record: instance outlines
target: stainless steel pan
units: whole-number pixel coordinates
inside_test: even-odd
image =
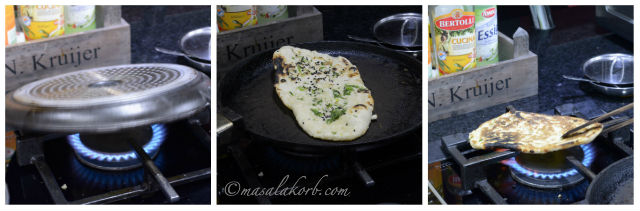
[[[594,57],[585,62],[582,69],[585,78],[569,76],[562,76],[565,78],[571,80],[582,81],[588,83],[594,90],[610,96],[626,97],[633,95],[633,56],[626,54],[614,53],[616,54],[605,54]]]
[[[585,76],[593,81],[606,84],[621,85],[626,85],[633,84],[633,56],[626,54],[621,54],[618,53],[614,54],[606,54],[594,57],[585,62],[582,69]]]
[[[167,54],[179,56],[183,56],[187,60],[189,64],[198,69],[205,72],[210,73],[211,67],[211,27],[203,27],[189,32],[182,37],[179,42],[179,45],[182,52],[174,51],[158,47],[154,48],[159,52]]]

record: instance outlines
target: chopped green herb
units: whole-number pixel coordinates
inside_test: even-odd
[[[314,106],[319,105],[321,104],[323,100],[322,99],[314,98],[312,99],[313,105]]]
[[[331,112],[330,118],[326,120],[327,123],[331,123],[335,121],[340,118],[340,117],[346,113],[346,112],[347,111],[342,108],[335,108],[337,109],[333,109]]]
[[[349,94],[352,90],[353,92],[353,89],[358,89],[359,92],[369,90],[365,88],[357,85],[351,85],[347,84],[346,86],[345,84],[345,90],[349,90]]]
[[[337,133],[334,131],[332,131],[332,134],[335,135]]]
[[[333,94],[334,98],[339,98],[344,99],[344,97],[342,97],[339,91],[335,90],[333,90]]]
[[[297,65],[296,68],[297,71],[295,72],[300,72],[301,74],[302,70],[301,68],[300,65]]]
[[[306,89],[302,86],[298,86],[297,89],[301,91],[305,91]]]
[[[301,101],[305,99],[302,97],[298,97],[300,98],[296,98]]]
[[[290,90],[289,93],[291,96],[295,96],[294,95]]]
[[[317,110],[318,109],[312,108],[311,109],[311,110],[314,114],[315,115],[319,117],[323,117],[322,113]]]
[[[354,88],[352,85],[345,85],[344,89],[343,90],[343,95],[350,95]]]

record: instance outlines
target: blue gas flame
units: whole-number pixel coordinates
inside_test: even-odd
[[[75,151],[85,158],[88,158],[101,161],[116,162],[131,160],[137,158],[135,151],[131,151],[122,153],[113,153],[99,152],[91,149],[85,146],[82,142],[80,138],[80,134],[76,133],[68,136],[67,138],[69,143]],[[156,150],[161,146],[164,141],[166,137],[166,129],[164,125],[160,124],[155,124],[151,126],[152,130],[152,138],[147,144],[143,146],[144,151],[148,154]]]
[[[502,161],[502,163],[510,167],[518,172],[531,177],[545,179],[559,179],[568,177],[574,175],[578,174],[578,172],[574,167],[573,169],[558,173],[540,173],[533,170],[528,169],[522,166],[516,162],[515,157],[511,157],[513,158],[507,159]],[[590,143],[585,145],[581,145],[584,155],[582,162],[581,162],[584,166],[589,167],[592,163],[595,156],[595,152],[594,148]]]

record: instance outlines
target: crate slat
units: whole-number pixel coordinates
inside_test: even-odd
[[[296,17],[293,17],[264,24],[217,33],[217,66],[219,72],[224,72],[231,68],[235,63],[251,56],[267,50],[278,48],[284,45],[291,44],[323,40],[323,32],[322,15],[315,7],[309,6],[292,6],[289,8],[289,14]]]
[[[528,35],[525,30],[519,28],[514,35],[514,41],[503,34],[499,33],[499,44],[500,62],[495,64],[443,76],[428,81],[428,122],[442,119],[486,108],[495,105],[535,95],[538,93],[538,60],[537,55],[528,50]]]

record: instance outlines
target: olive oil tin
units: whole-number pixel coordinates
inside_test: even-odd
[[[476,61],[475,56],[476,52],[475,17],[472,6],[454,5],[442,5],[438,6],[433,6],[429,8],[430,12],[429,16],[433,17],[433,23],[432,31],[434,46],[435,62],[438,67],[440,75],[444,75],[458,72],[470,69],[476,67]]]
[[[64,34],[64,9],[62,5],[20,5],[19,7],[20,23],[27,40],[33,40],[57,36]]]
[[[218,5],[216,10],[218,27],[219,31],[226,31],[239,28],[255,25],[258,23],[257,14],[257,7],[250,5]]]

